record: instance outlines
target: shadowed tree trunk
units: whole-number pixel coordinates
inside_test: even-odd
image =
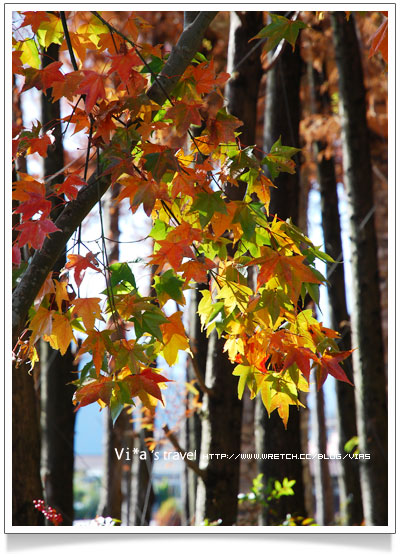
[[[316,509],[315,514],[316,522],[320,525],[333,525],[334,515],[334,506],[332,484],[329,467],[329,460],[321,459],[315,460],[315,505]],[[318,453],[323,455],[328,454],[327,445],[327,436],[325,410],[324,395],[324,391],[322,387],[315,395],[316,402],[315,423],[317,434],[317,449]]]
[[[43,499],[43,491],[40,473],[40,423],[38,415],[38,399],[33,375],[29,371],[29,366],[25,364],[17,368],[13,363],[12,368],[12,517],[12,526],[37,526],[45,524],[43,515],[34,508],[33,499]],[[13,80],[13,123],[22,124],[22,114],[19,95],[16,94],[15,80]],[[18,179],[17,171],[26,172],[26,159],[21,156],[14,162],[13,173],[13,182]],[[13,227],[19,225],[19,215],[13,214]],[[27,250],[23,249],[21,253],[22,261],[26,260],[25,254]],[[17,202],[13,202],[14,209]],[[16,234],[14,230],[13,239]]]
[[[353,16],[347,21],[344,12],[335,12],[331,14],[336,60],[339,73],[339,102],[342,130],[344,180],[347,191],[350,216],[351,261],[354,304],[351,317],[353,346],[358,347],[353,355],[354,377],[360,454],[370,454],[369,460],[359,460],[364,516],[367,525],[387,525],[388,519],[387,405],[387,399],[381,321],[380,298],[375,227],[372,215],[374,206],[369,138],[366,116],[365,92],[361,59]]]
[[[41,389],[42,411],[41,421],[42,429],[42,467],[46,499],[46,503],[55,508],[62,514],[64,527],[72,525],[74,512],[73,507],[74,440],[75,413],[72,399],[75,387],[67,384],[76,379],[74,357],[70,347],[63,357],[58,350],[53,350],[48,343],[41,342]],[[55,139],[53,145],[49,148],[48,155],[44,160],[44,173],[47,178],[59,172],[64,166],[64,155],[61,124],[60,101],[52,102],[50,89],[42,97],[42,122],[44,131],[51,129]],[[46,49],[45,54],[42,58],[42,66],[44,67],[59,59],[59,45],[53,44]],[[56,206],[65,201],[63,196],[51,196],[53,207],[51,216],[54,221],[62,209]],[[60,256],[53,269],[56,278],[66,263],[65,250]],[[63,178],[61,174],[50,181],[48,188],[51,188],[53,184],[61,182]]]
[[[282,144],[299,148],[300,95],[301,59],[298,45],[294,51],[287,45],[274,67],[267,73],[266,102],[264,120],[264,142],[263,149],[265,153],[270,152],[272,146],[280,136]],[[301,440],[301,413],[292,406],[286,431],[277,412],[273,412],[269,418],[260,398],[256,400],[256,443],[257,453],[287,453],[300,455],[303,451]],[[294,496],[281,498],[279,502],[279,512],[284,518],[287,513],[296,512],[305,515],[304,485],[303,478],[303,461],[298,459],[282,460],[258,460],[259,473],[263,473],[265,481],[272,479],[281,480],[285,477],[296,480],[294,487]],[[274,182],[278,189],[271,188],[270,214],[277,214],[280,219],[285,220],[290,217],[295,225],[299,221],[300,190],[299,169],[297,165],[296,174],[281,173]],[[259,518],[260,525],[269,524],[268,508],[264,508]],[[294,157],[295,163],[299,165],[299,158]]]
[[[203,397],[202,420],[201,457],[200,466],[205,476],[199,479],[197,491],[196,524],[200,524],[206,518],[212,521],[220,519],[223,525],[235,524],[237,513],[237,497],[239,485],[240,458],[228,460],[211,459],[206,456],[213,453],[232,455],[241,453],[241,432],[242,404],[237,395],[237,383],[232,376],[233,366],[223,352],[224,339],[217,339],[214,331],[209,337],[206,370],[206,385],[213,392]],[[257,109],[258,90],[261,77],[260,48],[256,49],[242,64],[241,62],[250,49],[248,42],[262,27],[262,12],[231,13],[231,18],[227,69],[232,75],[227,85],[226,95],[229,112],[244,122],[240,142],[245,146],[254,144]],[[230,198],[243,199],[245,191],[244,184],[236,188],[228,184],[225,191]]]
[[[324,154],[326,143],[322,141],[314,142],[314,149],[317,162],[318,181],[321,197],[322,226],[323,230],[325,250],[335,261],[340,261],[329,266],[327,272],[331,327],[340,333],[339,348],[346,351],[351,349],[350,320],[347,309],[346,298],[346,289],[343,260],[343,253],[335,167],[335,162],[333,158],[326,158]],[[340,507],[341,523],[345,525],[361,524],[363,516],[359,471],[359,463],[347,458],[339,461],[340,470],[339,477]],[[339,433],[339,449],[343,454],[345,443],[357,434],[354,388],[345,382],[336,381]],[[313,112],[320,113],[325,113],[330,110],[330,100],[328,94],[321,95],[320,88],[324,81],[324,75],[320,74],[309,64],[308,68]],[[352,357],[348,357],[343,363],[347,377],[353,382]]]

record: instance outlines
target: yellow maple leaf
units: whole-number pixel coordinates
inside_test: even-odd
[[[69,346],[71,341],[77,342],[72,330],[71,325],[68,318],[64,315],[60,314],[54,314],[52,333],[49,335],[44,335],[43,339],[49,343],[53,349],[60,351],[61,355],[65,354]]]

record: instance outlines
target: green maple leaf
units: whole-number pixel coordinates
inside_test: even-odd
[[[253,39],[267,38],[264,50],[268,52],[276,47],[282,39],[286,39],[292,46],[294,51],[296,41],[300,30],[308,26],[305,23],[299,20],[293,21],[277,14],[270,13],[271,23],[264,27]]]

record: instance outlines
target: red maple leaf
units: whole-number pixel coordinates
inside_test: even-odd
[[[133,49],[132,49],[127,52],[122,54],[118,54],[110,56],[111,62],[112,60],[111,67],[107,75],[117,72],[123,83],[127,84],[131,75],[134,66],[142,66],[143,64],[142,60],[138,56]]]
[[[25,11],[21,13],[24,15],[24,20],[20,27],[30,26],[30,25],[32,29],[33,33],[36,33],[40,25],[45,21],[49,21],[49,17],[46,14],[46,12],[40,11]]]
[[[113,388],[115,384],[110,377],[100,376],[99,378],[80,388],[75,392],[73,401],[77,406],[75,409],[75,413],[78,409],[93,403],[100,399],[106,404],[109,404]]]
[[[78,193],[77,186],[87,185],[87,182],[82,179],[78,176],[74,175],[69,175],[63,183],[58,183],[53,186],[55,191],[60,194],[64,194],[70,200],[76,199]]]
[[[54,83],[60,82],[64,82],[65,77],[59,70],[63,63],[61,62],[53,62],[43,69],[26,68],[23,72],[25,76],[25,81],[24,86],[21,91],[22,92],[31,88],[35,87],[39,90],[46,90],[50,87],[52,87]]]
[[[15,214],[23,214],[23,220],[26,221],[31,218],[37,213],[41,212],[43,216],[49,216],[51,209],[51,202],[47,200],[42,194],[35,192],[31,192],[28,200],[20,204],[14,211]]]
[[[26,244],[30,245],[35,249],[41,249],[46,236],[53,232],[60,231],[50,219],[46,218],[42,218],[37,220],[25,222],[15,228],[21,232],[18,238],[18,246],[21,247]]]
[[[124,383],[127,383],[130,393],[132,397],[138,396],[140,391],[144,391],[162,402],[163,402],[161,391],[157,383],[163,383],[171,381],[163,376],[153,371],[148,367],[139,374],[135,375],[131,375],[124,379]]]
[[[84,70],[84,78],[80,84],[76,92],[85,95],[85,108],[87,113],[89,114],[93,108],[98,98],[102,99],[106,98],[106,94],[104,86],[104,82],[105,76],[101,75],[94,71],[88,70]]]
[[[51,141],[50,137],[45,133],[42,137],[38,138],[30,138],[25,140],[29,145],[27,152],[28,155],[36,152],[43,158],[47,157],[47,149],[50,144],[51,146]]]
[[[329,374],[338,380],[349,383],[350,385],[354,386],[352,382],[348,379],[343,369],[338,363],[350,356],[353,350],[331,353],[326,351],[319,361],[319,364],[317,368],[317,388],[319,391]]]
[[[201,103],[192,102],[185,99],[175,103],[173,107],[169,108],[166,113],[166,118],[173,120],[177,133],[181,136],[185,134],[191,125],[201,125],[201,118],[199,110]]]

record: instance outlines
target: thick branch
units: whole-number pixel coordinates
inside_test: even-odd
[[[167,62],[158,77],[151,87],[148,92],[148,96],[158,104],[162,105],[166,99],[165,91],[169,94],[173,89],[188,65],[200,48],[205,31],[218,12],[200,12],[195,19],[182,33]]]
[[[55,224],[62,232],[52,233],[50,237],[45,240],[42,249],[36,251],[31,263],[13,293],[12,301],[13,337],[13,347],[25,324],[27,314],[37,295],[45,279],[50,272],[69,239],[93,207],[107,190],[110,184],[109,176],[98,179],[95,174],[89,179],[89,186],[79,192],[77,199],[69,203],[62,212]],[[155,82],[148,92],[149,98],[160,104],[164,102],[169,94],[200,47],[204,32],[209,24],[218,12],[200,12],[194,22],[184,31],[179,39],[158,79],[162,81],[162,88]]]
[[[196,475],[204,479],[205,474],[204,470],[200,469],[196,462],[187,457],[187,453],[183,450],[178,441],[174,433],[169,429],[168,425],[164,425],[163,430],[171,443],[175,449],[182,457],[188,467],[194,471]]]

